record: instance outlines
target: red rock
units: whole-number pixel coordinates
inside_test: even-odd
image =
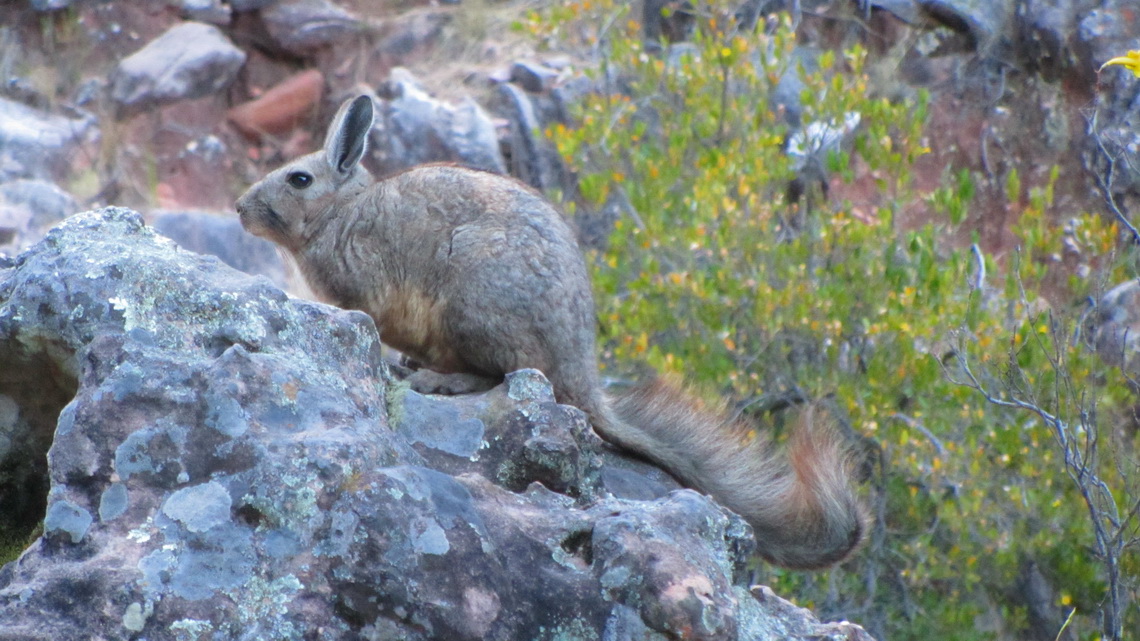
[[[259,97],[235,107],[228,112],[227,117],[242,133],[254,139],[258,139],[265,135],[281,136],[293,130],[314,112],[320,101],[324,86],[324,75],[318,70],[312,69],[293,75],[267,91]]]

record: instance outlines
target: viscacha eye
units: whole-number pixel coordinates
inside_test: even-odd
[[[310,186],[313,181],[313,176],[308,173],[299,171],[290,173],[286,179],[289,185],[297,189],[304,189]]]

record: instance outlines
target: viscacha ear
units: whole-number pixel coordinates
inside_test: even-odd
[[[365,94],[354,99],[344,102],[329,128],[324,147],[327,159],[331,167],[339,173],[344,174],[352,170],[361,159],[366,148],[366,143],[374,121],[373,99]]]

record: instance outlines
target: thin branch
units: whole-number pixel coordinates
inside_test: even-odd
[[[973,243],[970,248],[971,253],[974,257],[977,264],[977,268],[974,279],[970,284],[970,288],[974,290],[984,290],[986,275],[986,269],[984,256],[981,249],[977,243]]]
[[[1108,151],[1098,130],[1099,106],[1093,113],[1090,122],[1090,129],[1091,135],[1097,146],[1097,150],[1106,164],[1104,172],[1093,171],[1094,176],[1097,186],[1101,193],[1106,205],[1116,218],[1130,232],[1133,244],[1140,244],[1140,231],[1136,228],[1118,205],[1112,191],[1115,179],[1116,158]]]
[[[946,451],[942,442],[928,429],[923,424],[912,417],[899,413],[892,413],[888,418],[898,420],[908,425],[907,426],[920,432],[933,444],[939,456],[944,455]]]
[[[950,382],[975,389],[992,405],[1027,411],[1035,415],[1047,425],[1061,450],[1064,467],[1086,507],[1093,533],[1095,555],[1100,561],[1106,576],[1107,599],[1102,608],[1103,623],[1102,630],[1106,638],[1119,641],[1122,635],[1124,607],[1120,561],[1128,531],[1135,527],[1135,520],[1140,517],[1140,501],[1134,504],[1123,519],[1109,484],[1096,472],[1099,455],[1100,432],[1096,416],[1096,400],[1090,399],[1086,390],[1078,390],[1067,370],[1065,343],[1056,340],[1061,333],[1055,318],[1048,318],[1051,343],[1035,331],[1032,343],[1044,356],[1055,377],[1052,386],[1052,403],[1058,409],[1051,411],[1035,400],[1031,388],[1017,389],[1018,382],[1028,383],[1025,374],[1017,365],[1016,352],[1011,348],[1011,363],[1007,378],[1007,387],[1011,393],[1008,398],[999,397],[982,382],[972,368],[962,344],[954,353],[961,375],[950,372],[943,363],[943,369]],[[1067,405],[1073,405],[1077,420],[1075,424],[1059,415]],[[1022,292],[1022,304],[1027,305],[1023,283],[1019,281]],[[1033,327],[1037,325],[1038,318],[1026,317]]]

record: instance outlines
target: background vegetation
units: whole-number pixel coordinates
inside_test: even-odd
[[[1104,288],[1136,275],[1134,250],[1123,243],[1117,224],[1100,212],[1056,212],[1052,204],[1056,169],[1045,187],[1024,188],[1014,168],[1004,185],[1018,250],[1000,257],[985,254],[965,222],[979,194],[971,171],[949,167],[939,188],[923,192],[914,187],[911,166],[924,152],[927,100],[921,92],[888,100],[870,86],[861,48],[823,53],[816,65],[803,64],[787,21],[767,34],[736,31],[728,3],[702,3],[692,46],[647,52],[638,21],[614,0],[585,0],[531,15],[519,27],[553,46],[587,47],[597,53],[596,82],[605,90],[584,102],[572,125],[545,132],[579,179],[580,193],[560,194],[568,211],[617,211],[609,241],[591,255],[607,368],[617,377],[643,366],[682,373],[698,388],[736,400],[739,411],[779,425],[778,407],[822,399],[858,444],[874,523],[870,542],[853,560],[830,572],[804,575],[757,565],[756,578],[827,617],[857,620],[882,639],[1122,638],[1122,630],[1140,630],[1138,595],[1136,426],[1127,375],[1099,361],[1082,338],[1083,300],[1096,300]],[[789,77],[801,79],[801,120],[839,127],[859,116],[852,144],[816,158],[834,179],[872,178],[881,198],[874,206],[826,198],[803,164],[785,152],[791,106],[773,98]],[[1081,271],[1062,258],[1075,252],[1086,258]],[[810,179],[789,190],[790,181],[805,174]]]

